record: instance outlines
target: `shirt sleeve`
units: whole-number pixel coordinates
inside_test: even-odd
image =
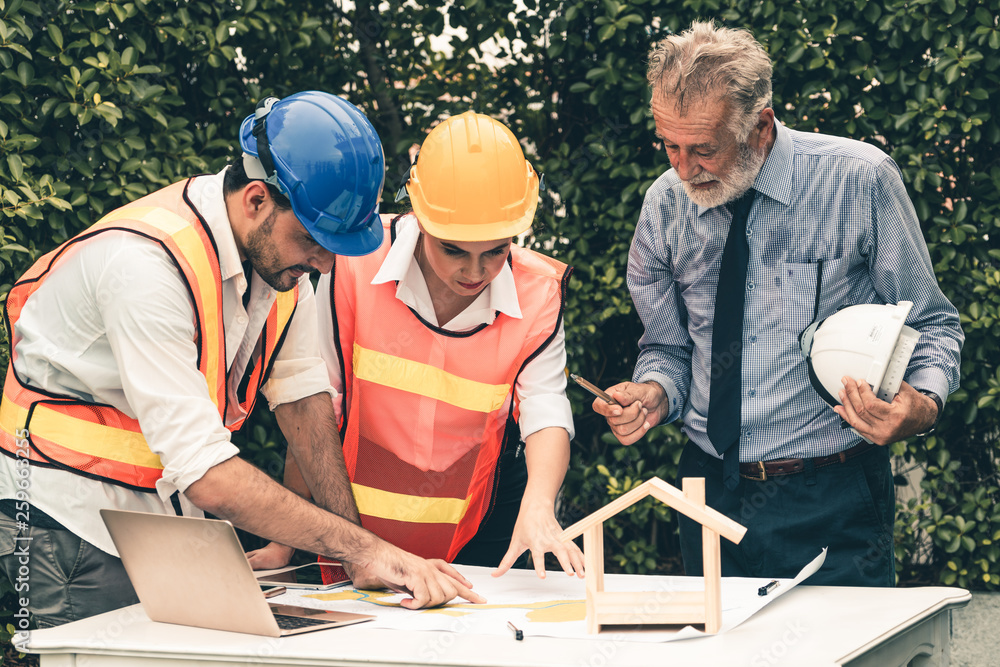
[[[664,423],[677,419],[681,414],[690,386],[693,343],[688,332],[686,310],[677,288],[671,267],[671,254],[662,232],[667,216],[676,214],[665,195],[659,193],[658,183],[647,194],[629,253],[627,281],[636,310],[645,328],[639,343],[639,353],[633,376],[633,382],[656,381],[665,391],[669,407]]]
[[[201,478],[207,470],[238,453],[211,397],[205,378],[198,369],[194,308],[180,272],[159,246],[141,239],[130,240],[107,254],[103,269],[98,273],[93,294],[120,377],[126,405],[115,406],[138,420],[147,444],[159,456],[164,469],[156,489],[163,500]]]
[[[566,392],[566,359],[564,326],[561,320],[559,327],[550,344],[525,366],[518,379],[515,389],[519,402],[519,420],[520,434],[522,441],[535,432],[550,427],[560,427],[565,429],[571,440],[575,435],[575,431],[571,407]]]
[[[324,362],[321,356],[317,318],[317,299],[308,275],[303,275],[299,281],[299,294],[295,312],[290,322],[282,345],[275,358],[271,373],[261,390],[272,411],[280,405],[293,402],[323,392],[333,395]]]
[[[888,157],[878,166],[872,196],[873,250],[869,255],[869,266],[875,288],[887,304],[905,300],[914,303],[906,323],[921,333],[912,356],[904,379],[915,388],[933,391],[943,399],[958,388],[960,376],[960,354],[964,339],[957,310],[940,290],[914,208],[907,194],[897,165]]]

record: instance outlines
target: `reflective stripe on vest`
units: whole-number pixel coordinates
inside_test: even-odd
[[[164,469],[157,454],[151,451],[143,436],[138,422],[111,406],[88,403],[39,391],[23,383],[14,370],[17,339],[14,327],[28,298],[37,290],[58,263],[66,260],[84,243],[102,233],[114,230],[137,234],[159,243],[177,266],[193,300],[196,319],[198,369],[204,377],[210,395],[223,420],[226,408],[225,340],[222,319],[222,282],[217,254],[209,231],[185,198],[188,181],[172,185],[104,216],[99,222],[38,260],[10,291],[6,306],[8,329],[12,335],[12,352],[0,405],[0,450],[13,457],[27,457],[32,463],[63,468],[90,477],[142,491],[153,491]],[[258,364],[256,382],[250,382],[254,397],[265,377],[297,301],[297,289],[279,295],[269,314],[263,349],[264,363]]]
[[[343,434],[344,455],[363,525],[384,539],[418,555],[452,560],[476,533],[492,502],[497,464],[510,421],[516,419],[518,401],[512,389],[522,368],[552,341],[560,325],[569,269],[561,263],[521,248],[512,247],[512,269],[523,316],[520,320],[501,314],[491,324],[466,332],[449,332],[425,323],[395,297],[395,283],[370,285],[388,251],[388,241],[375,254],[364,257],[336,257],[332,284],[335,335],[344,375],[345,399]]]
[[[448,498],[432,498],[395,493],[353,483],[352,488],[360,513],[367,516],[398,521],[418,523],[442,523],[457,524],[467,510],[470,499]]]
[[[512,387],[508,384],[493,385],[462,378],[430,365],[367,349],[355,344],[354,348],[353,371],[357,378],[417,394],[422,393],[434,399],[472,411],[488,413],[501,408]]]

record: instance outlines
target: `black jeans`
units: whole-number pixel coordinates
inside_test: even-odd
[[[843,463],[790,475],[772,477],[761,483],[741,478],[737,487],[730,492],[723,486],[721,461],[704,453],[696,444],[689,443],[684,450],[679,468],[677,486],[683,477],[705,477],[707,504],[749,529],[739,546],[721,538],[723,576],[791,578],[826,546],[828,550],[823,567],[806,581],[809,585],[893,586],[895,581],[893,535],[895,496],[887,447],[877,447]],[[680,532],[682,552],[687,575],[702,575],[701,525],[680,515]]]
[[[523,447],[520,454],[515,456],[517,448],[508,446],[501,455],[498,468],[497,490],[492,510],[485,518],[478,531],[456,556],[454,563],[479,566],[497,567],[508,549],[527,481],[527,473]],[[528,553],[527,551],[518,558],[513,567],[518,568],[526,568]]]

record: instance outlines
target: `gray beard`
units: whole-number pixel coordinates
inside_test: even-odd
[[[686,193],[691,201],[704,208],[711,208],[725,204],[736,199],[751,188],[766,158],[766,151],[755,152],[748,144],[742,144],[739,148],[736,164],[728,177],[724,180],[708,172],[703,172],[697,176],[687,181],[682,181]],[[709,190],[696,190],[693,185],[714,180],[718,183]]]

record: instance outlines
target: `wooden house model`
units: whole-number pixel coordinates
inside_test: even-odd
[[[564,530],[558,539],[567,542],[582,534],[584,539],[587,632],[593,634],[599,633],[603,625],[630,625],[703,624],[706,633],[715,634],[721,629],[721,559],[720,536],[739,544],[747,529],[705,504],[705,478],[684,478],[682,491],[658,478],[652,478]],[[609,592],[604,590],[603,522],[650,495],[703,526],[703,551],[704,591],[672,592],[669,601],[664,601],[662,593],[628,592]]]

